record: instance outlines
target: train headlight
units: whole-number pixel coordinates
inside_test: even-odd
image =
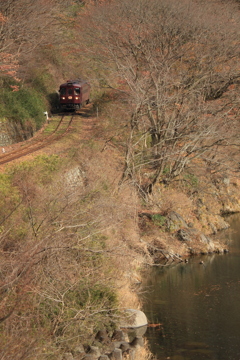
[[[78,98],[80,97],[75,97],[76,100],[80,99]]]
[[[68,99],[72,99],[72,96],[68,96]]]
[[[62,100],[65,100],[65,97],[61,97]]]

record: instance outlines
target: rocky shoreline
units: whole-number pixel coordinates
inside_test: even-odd
[[[138,352],[144,345],[143,335],[144,335],[147,329],[148,323],[146,316],[142,311],[133,309],[126,310],[127,316],[123,321],[120,327],[111,333],[105,329],[99,330],[97,333],[91,346],[80,345],[72,351],[64,354],[61,358],[61,360],[120,360],[127,358],[131,360],[138,360]]]
[[[229,226],[226,215],[240,212],[240,207],[239,190],[240,184],[239,179],[234,176],[219,175],[214,177],[210,176],[199,176],[199,181],[197,189],[193,189],[186,191],[180,186],[176,188],[159,185],[149,202],[148,206],[139,212],[139,226],[141,233],[141,242],[149,256],[149,264],[156,265],[162,262],[167,262],[182,261],[189,256],[200,254],[221,253],[228,252],[228,247],[221,238],[220,232],[228,228]]]

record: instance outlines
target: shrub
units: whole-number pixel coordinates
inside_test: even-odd
[[[166,217],[159,214],[153,214],[152,216],[152,220],[154,224],[160,227],[164,226],[166,221]]]
[[[36,90],[23,87],[20,88],[19,91],[12,91],[10,84],[5,84],[1,92],[0,108],[1,112],[1,116],[16,122],[25,124],[28,122],[36,123],[35,128],[39,129],[45,120],[43,113],[46,107],[43,99]]]
[[[44,155],[40,155],[36,157],[31,161],[25,161],[13,166],[9,170],[9,174],[13,179],[14,183],[18,183],[18,179],[34,178],[35,183],[42,184],[44,185],[50,182],[54,173],[59,169],[61,162],[57,155],[49,155],[51,156]]]

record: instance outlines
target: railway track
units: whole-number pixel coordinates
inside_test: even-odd
[[[57,124],[50,134],[46,134],[42,133],[34,138],[29,139],[23,146],[22,148],[19,148],[7,153],[0,155],[0,165],[2,165],[10,162],[32,153],[43,148],[64,136],[69,129],[73,121],[75,115],[68,116],[66,115],[62,115],[60,120],[57,123]]]

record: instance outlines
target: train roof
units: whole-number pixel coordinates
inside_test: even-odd
[[[81,87],[82,86],[85,84],[88,84],[89,85],[87,81],[78,79],[76,80],[67,80],[67,82],[60,85],[60,87],[73,86]]]

